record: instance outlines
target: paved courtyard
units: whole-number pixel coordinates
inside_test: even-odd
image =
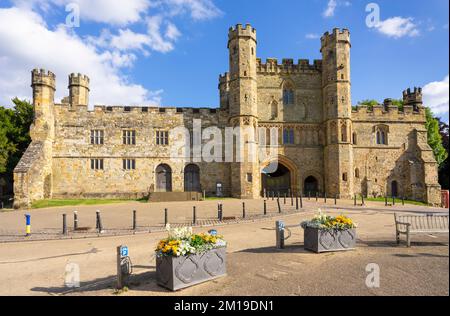
[[[372,203],[365,207],[353,208],[350,200],[342,209],[337,209],[330,203],[328,213],[336,215],[344,212],[358,222],[358,241],[357,250],[343,253],[315,254],[303,250],[303,231],[299,227],[291,228],[292,236],[287,242],[287,248],[282,251],[276,250],[274,224],[276,219],[283,219],[289,227],[313,216],[318,206],[312,200],[301,212],[268,218],[216,227],[228,241],[228,276],[223,278],[175,293],[168,292],[155,284],[155,259],[153,250],[158,240],[166,236],[165,232],[142,233],[136,235],[81,239],[0,243],[0,295],[113,295],[115,269],[115,249],[119,244],[128,244],[134,269],[130,290],[122,295],[320,295],[449,295],[449,284],[448,235],[433,236],[427,235],[413,237],[413,248],[406,248],[404,244],[397,246],[395,242],[395,232],[392,208],[385,208],[383,204]],[[69,263],[76,263],[80,266],[81,288],[73,292],[64,286],[65,267]],[[366,267],[370,262],[380,265],[380,288],[370,289],[366,287],[365,282],[367,276]],[[104,208],[112,212],[130,213],[135,206],[141,214],[155,205],[138,204],[110,205]],[[186,216],[181,210],[191,207],[190,203],[166,203],[176,218]],[[444,210],[410,206],[398,206],[395,210],[419,212]],[[236,207],[236,216],[241,210],[241,201],[225,201],[225,208],[231,211],[233,202]],[[52,219],[51,210],[32,210],[32,216],[42,215]],[[217,202],[204,202],[202,210],[215,211]],[[12,224],[12,217],[23,215],[19,213],[1,214],[0,223],[4,224],[5,214]],[[121,223],[112,216],[108,225],[125,225],[129,222]],[[95,212],[95,207],[78,208],[81,213]],[[254,204],[255,211],[261,201],[247,201],[249,206]],[[198,232],[209,228],[196,228]],[[56,213],[67,210],[52,210]],[[149,213],[146,218],[151,221]]]

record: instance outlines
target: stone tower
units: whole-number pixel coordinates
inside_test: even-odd
[[[415,87],[413,91],[410,89],[403,91],[403,97],[404,105],[407,106],[412,106],[414,111],[417,111],[424,106],[423,105],[422,89],[420,88]]]
[[[323,70],[322,77],[323,97],[323,118],[325,123],[326,135],[326,143],[324,152],[325,188],[327,193],[333,195],[338,194],[343,198],[350,198],[353,194],[353,152],[352,143],[351,94],[350,51],[351,47],[350,34],[347,29],[340,30],[335,28],[332,34],[325,33],[321,40],[321,51],[323,58]]]
[[[76,74],[72,73],[69,77],[69,94],[70,106],[72,109],[77,106],[88,106],[89,102],[89,91],[90,93],[89,85],[90,81],[89,77],[80,74]]]
[[[56,88],[55,79],[55,75],[49,71],[34,69],[32,72],[32,83],[31,85],[33,93],[34,121],[31,130],[31,137],[33,141],[44,141],[48,140],[52,141],[54,138],[54,97]]]
[[[248,198],[255,198],[259,197],[260,185],[260,172],[257,154],[256,132],[258,128],[257,93],[257,84],[256,53],[257,43],[256,30],[248,24],[244,27],[239,24],[234,28],[230,28],[228,40],[229,58],[229,92],[228,97],[229,125],[235,128],[239,128],[240,134],[237,138],[241,140],[235,147],[235,156],[231,166],[231,192],[233,197]]]

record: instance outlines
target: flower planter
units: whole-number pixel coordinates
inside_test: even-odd
[[[351,229],[339,231],[340,230],[323,230],[316,228],[305,227],[304,232],[304,248],[311,251],[318,253],[338,251],[344,251],[351,250],[355,249],[356,245],[356,229]]]
[[[170,256],[159,256],[156,260],[156,265],[157,281],[159,285],[169,289],[175,291],[208,281],[221,277],[226,275],[226,247],[214,249],[207,252],[199,254],[178,257]]]

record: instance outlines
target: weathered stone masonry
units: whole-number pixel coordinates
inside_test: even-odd
[[[264,62],[257,58],[257,31],[249,25],[238,25],[228,31],[229,71],[219,77],[220,108],[213,109],[95,106],[92,111],[88,110],[89,96],[89,77],[79,74],[69,75],[69,95],[59,103],[54,102],[55,74],[44,70],[33,70],[32,75],[33,103],[35,110],[35,120],[31,129],[32,143],[16,168],[14,176],[15,207],[28,207],[33,201],[49,198],[98,197],[142,197],[156,191],[182,192],[190,190],[243,198],[257,198],[265,191],[308,192],[340,196],[348,198],[361,193],[367,196],[397,195],[434,204],[440,204],[440,187],[438,183],[437,164],[427,141],[425,111],[423,107],[421,89],[404,91],[405,108],[401,111],[387,99],[383,105],[376,106],[371,110],[361,106],[352,111],[350,59],[351,44],[349,31],[336,29],[321,38],[322,60],[309,61],[301,59],[296,63],[291,59],[285,59],[280,63],[274,58]],[[262,170],[270,161],[259,163],[241,162],[188,162],[182,159],[174,162],[170,159],[172,139],[167,144],[157,139],[157,134],[183,125],[192,131],[193,119],[201,119],[202,127],[216,126],[220,129],[243,126],[275,128],[279,129],[279,171],[265,175]],[[124,131],[133,131],[135,137],[131,144],[124,144]],[[92,143],[92,131],[101,131],[102,137]],[[134,162],[134,168],[125,168],[124,158]]]

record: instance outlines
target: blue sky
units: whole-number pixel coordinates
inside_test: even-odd
[[[366,99],[400,98],[403,90],[409,87],[424,86],[425,99],[437,114],[448,121],[449,2],[445,0],[417,1],[375,1],[380,10],[380,20],[369,28],[366,23],[366,7],[371,1],[319,0],[131,0],[124,1],[115,0],[0,0],[0,103],[9,105],[8,99],[15,96],[31,98],[29,71],[35,67],[50,69],[56,73],[58,80],[57,98],[67,95],[67,75],[72,72],[86,73],[92,79],[92,103],[125,104],[157,104],[172,106],[217,107],[219,102],[217,86],[219,74],[228,70],[227,33],[229,27],[238,23],[251,23],[258,31],[258,55],[262,58],[320,59],[320,35],[337,27],[350,29],[352,40],[352,83],[353,103]],[[66,22],[67,16],[74,12],[67,4],[76,4],[80,14],[80,27],[70,27]]]

